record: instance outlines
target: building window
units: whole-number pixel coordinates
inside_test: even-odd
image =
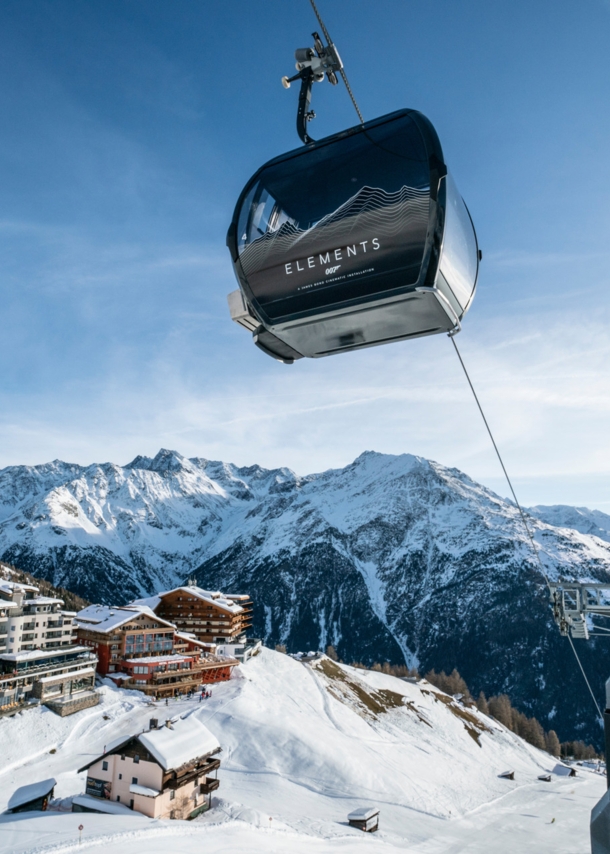
[[[134,763],[139,763],[140,759],[139,755],[137,754],[136,754],[133,759]]]
[[[123,760],[124,761],[126,757],[125,754],[122,754],[121,756],[121,760]]]
[[[122,773],[119,773],[118,778],[120,781],[122,778]]]
[[[194,781],[194,788],[198,788],[197,787],[199,783],[198,784],[198,780],[197,777]]]
[[[132,810],[134,809],[134,799],[130,799],[130,803],[129,805]]]
[[[138,785],[138,778],[136,777],[132,777],[132,784]]]
[[[174,800],[175,798],[175,790],[171,789],[173,790],[170,790],[170,800]]]
[[[107,771],[108,769],[108,763],[107,761],[103,761],[102,766],[102,770]]]
[[[172,811],[170,811],[170,820],[173,820],[175,817],[175,813],[172,809]]]
[[[116,797],[116,801],[119,802],[120,802],[120,796],[117,795]]]

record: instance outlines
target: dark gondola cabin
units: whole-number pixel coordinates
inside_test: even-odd
[[[474,295],[478,271],[479,253],[471,217],[446,167],[437,134],[427,118],[415,110],[402,110],[302,147],[269,161],[251,178],[239,198],[227,238],[240,290],[228,295],[232,318],[253,333],[255,343],[268,354],[288,363],[305,356],[314,357],[436,333],[457,331]]]

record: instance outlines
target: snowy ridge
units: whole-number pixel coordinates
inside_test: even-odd
[[[96,601],[117,605],[178,586],[194,575],[202,589],[251,594],[254,604],[253,636],[265,637],[268,644],[285,643],[289,649],[324,649],[332,643],[345,661],[405,661],[422,669],[459,669],[473,691],[508,692],[517,706],[559,732],[561,738],[580,737],[596,740],[599,736],[568,647],[552,622],[546,590],[515,506],[459,471],[410,454],[395,456],[366,452],[347,467],[301,478],[286,468],[239,467],[162,450],[153,458],[138,457],[125,467],[109,463],[84,467],[58,462],[38,467],[12,467],[0,471],[0,558]],[[598,537],[531,516],[531,523],[544,567],[551,578],[610,579],[610,544]],[[586,669],[601,695],[604,673],[610,672],[610,647],[585,643],[580,649]],[[571,688],[567,697],[556,676],[560,669]]]

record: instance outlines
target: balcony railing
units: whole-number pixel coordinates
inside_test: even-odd
[[[218,789],[220,781],[216,778],[208,778],[205,783],[200,784],[199,790],[201,794],[208,794],[217,789]]]
[[[163,781],[163,790],[170,789],[177,789],[193,781],[198,778],[206,777],[206,775],[220,767],[220,760],[216,759],[212,759],[187,773],[174,777],[169,777]]]
[[[34,622],[28,623],[23,623],[21,629],[22,627],[22,631],[31,631],[35,629],[35,620]]]
[[[30,634],[23,634],[21,638],[22,642],[29,642],[34,640],[34,634],[32,633]]]
[[[60,621],[49,621],[47,624],[47,628],[51,629],[55,628],[59,628],[63,627],[64,623],[62,620],[58,620]]]

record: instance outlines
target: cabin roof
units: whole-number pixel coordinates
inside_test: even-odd
[[[131,742],[137,741],[165,771],[177,769],[191,761],[219,751],[221,746],[215,736],[191,714],[184,719],[180,718],[171,721],[169,726],[164,726],[135,735],[117,739],[109,744],[105,753],[98,756],[79,769],[78,774],[86,770],[106,756],[119,753]]]
[[[216,751],[220,748],[218,740],[198,719],[192,715],[184,719],[180,719],[172,723],[171,727],[164,727],[146,732],[139,736],[139,740],[157,760],[164,770],[177,769],[188,762]]]
[[[57,782],[53,777],[47,779],[20,787],[13,793],[8,802],[8,810],[13,809],[38,799],[43,798],[51,793]]]
[[[113,607],[98,604],[88,606],[77,613],[76,618],[78,624],[81,629],[104,633],[108,633],[130,621],[142,615],[146,616],[165,626],[176,628],[173,624],[157,616],[150,607],[143,605],[136,605],[132,604],[127,606]]]

